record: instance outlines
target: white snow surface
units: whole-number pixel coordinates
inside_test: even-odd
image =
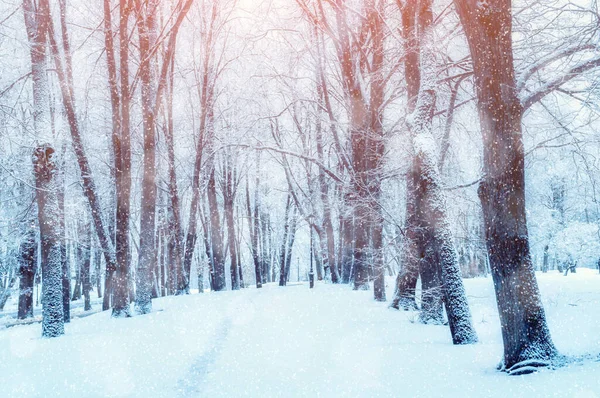
[[[510,376],[495,370],[502,354],[502,341],[491,277],[464,281],[480,342],[470,346],[452,346],[449,329],[444,326],[420,325],[416,312],[400,312],[372,300],[372,292],[354,292],[348,287],[319,283],[312,291],[304,284],[281,287],[270,284],[259,290],[251,288],[236,292],[198,294],[154,300],[154,313],[129,319],[111,319],[109,311],[65,324],[66,335],[52,339],[41,339],[41,324],[0,329],[0,396],[7,397],[415,397],[600,397],[600,362],[588,359],[554,370],[546,370],[527,376]],[[552,335],[560,353],[574,356],[600,353],[600,276],[593,270],[580,269],[566,278],[556,271],[537,275]],[[393,296],[394,279],[388,278],[388,298]]]

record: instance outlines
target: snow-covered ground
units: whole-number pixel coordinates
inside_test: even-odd
[[[416,313],[398,312],[372,300],[372,292],[353,292],[348,287],[320,284],[312,291],[305,285],[293,285],[282,289],[272,284],[261,289],[166,298],[154,301],[155,313],[130,319],[111,319],[108,312],[72,321],[66,328],[66,336],[54,339],[41,339],[40,324],[0,330],[0,397],[237,397],[241,396],[280,397],[377,397],[600,397],[600,362],[587,360],[556,370],[545,370],[533,375],[511,377],[494,370],[502,354],[501,336],[491,278],[465,281],[480,343],[470,346],[453,346],[447,327],[418,324]],[[556,272],[538,276],[553,338],[561,353],[574,356],[600,353],[600,276],[595,271],[579,269],[578,273],[565,277]],[[388,298],[392,295],[393,279],[388,280]]]

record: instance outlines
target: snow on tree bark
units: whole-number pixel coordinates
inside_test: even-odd
[[[21,242],[19,252],[20,252],[19,261],[19,275],[20,279],[19,290],[18,319],[24,319],[33,317],[33,292],[35,276],[37,271],[37,245],[34,226],[34,220],[30,220],[28,224],[24,226],[26,230]]]
[[[436,143],[432,130],[432,122],[436,99],[436,64],[433,52],[433,41],[431,0],[420,3],[417,18],[420,37],[420,71],[421,83],[416,106],[408,121],[417,163],[423,195],[418,206],[421,212],[421,221],[426,243],[424,256],[421,261],[433,266],[433,274],[441,271],[442,290],[449,324],[454,344],[469,344],[478,341],[472,322],[471,315],[463,283],[448,217],[444,192],[440,174]]]
[[[56,337],[64,334],[63,292],[62,279],[62,250],[61,246],[62,236],[59,220],[60,214],[58,198],[58,180],[56,165],[54,159],[54,150],[48,143],[36,148],[32,157],[36,184],[36,199],[38,207],[38,218],[40,233],[41,249],[42,287],[42,337]]]

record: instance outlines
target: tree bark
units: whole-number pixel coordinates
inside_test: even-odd
[[[18,319],[25,319],[33,317],[33,292],[35,276],[37,269],[37,246],[35,230],[33,225],[25,225],[26,231],[22,239],[19,250],[20,254],[19,259],[19,275],[20,279],[19,290]],[[30,224],[34,223],[33,219]]]
[[[429,291],[433,293],[430,305],[426,299],[422,311],[426,318],[436,321],[437,307],[441,307],[441,296],[438,300],[437,289],[442,293],[454,344],[469,344],[478,341],[472,322],[471,315],[462,279],[447,213],[446,200],[442,185],[436,144],[432,129],[432,122],[436,100],[436,64],[433,52],[433,24],[432,0],[420,2],[417,16],[417,27],[420,43],[420,70],[421,84],[415,109],[408,119],[408,123],[412,138],[422,195],[417,203],[420,211],[420,219],[425,241],[425,252],[421,260],[423,265],[421,269],[422,281],[424,285],[431,283]],[[433,278],[424,278],[429,272]],[[435,318],[430,318],[430,313]]]
[[[290,211],[292,204],[291,194],[288,193],[285,212],[284,226],[281,246],[279,256],[279,268],[280,272],[279,277],[279,286],[286,286],[287,281],[286,270],[286,250],[288,246],[288,237],[290,225]]]
[[[218,291],[226,290],[225,265],[224,260],[222,232],[217,200],[214,164],[210,173],[207,189],[207,194],[209,211],[210,225],[210,239],[213,262],[212,276],[213,280],[213,290]]]
[[[290,273],[292,257],[292,251],[295,239],[295,236],[297,228],[297,207],[294,207],[293,214],[292,213],[289,229],[289,237],[286,250],[285,266],[285,270],[286,284],[290,279]]]
[[[484,3],[473,0],[454,0],[455,5],[465,32],[472,56],[479,113],[484,145],[484,177],[479,188],[479,194],[483,209],[487,246],[500,317],[504,346],[503,368],[511,374],[529,373],[539,366],[545,366],[557,356],[557,351],[552,341],[530,255],[525,202],[524,150],[521,124],[523,108],[517,96],[512,45],[512,17],[510,0],[502,0]]]
[[[110,305],[110,294],[113,289],[112,317],[126,317],[130,316],[128,287],[129,283],[130,263],[130,238],[129,233],[130,225],[131,169],[130,129],[129,50],[129,36],[128,25],[131,8],[130,0],[121,1],[119,7],[119,43],[120,81],[117,69],[113,37],[111,7],[110,0],[104,0],[105,44],[107,58],[108,74],[112,112],[113,131],[112,135],[115,163],[116,221],[115,247],[116,253],[116,262],[115,267],[107,267],[105,300],[102,309],[107,310]]]
[[[423,242],[419,237],[419,220],[418,216],[419,210],[417,203],[422,195],[418,181],[418,174],[416,161],[413,157],[407,177],[406,218],[406,232],[402,258],[403,262],[403,267],[397,278],[395,294],[392,307],[399,309],[409,310],[416,309],[415,289],[420,272],[420,256],[424,251],[422,246]],[[402,14],[402,27],[401,31],[404,42],[405,57],[404,62],[405,69],[404,74],[407,86],[407,114],[414,112],[419,91],[421,78],[420,73],[420,47],[419,38],[416,33],[415,18],[418,4],[414,1],[404,1],[396,0]]]
[[[137,5],[138,10],[137,23],[139,42],[140,60],[139,74],[141,84],[143,132],[143,146],[144,150],[141,206],[140,211],[140,237],[138,267],[136,275],[136,287],[135,310],[139,315],[151,313],[152,308],[152,271],[155,259],[155,230],[157,191],[156,180],[156,163],[155,96],[154,77],[152,71],[152,49],[154,45],[155,15],[157,3],[152,1],[144,5],[138,0]]]
[[[105,229],[99,198],[89,162],[84,148],[80,129],[76,113],[72,85],[70,80],[65,72],[61,58],[60,50],[55,38],[48,0],[40,0],[39,14],[44,15],[51,52],[54,60],[56,72],[59,80],[63,105],[65,111],[71,134],[73,150],[76,156],[83,184],[83,192],[89,203],[91,213],[98,239],[103,251],[106,263],[108,268],[114,268],[116,263],[112,243]]]
[[[259,178],[257,173],[256,182],[256,188],[254,202],[254,210],[252,207],[248,180],[246,183],[246,200],[247,214],[249,222],[249,227],[251,252],[255,269],[256,288],[262,288],[262,280],[261,263],[259,253],[259,243],[258,239],[259,231],[259,203],[258,192]]]
[[[91,289],[90,273],[91,263],[91,234],[90,227],[87,223],[84,227],[84,232],[83,236],[84,242],[81,246],[83,259],[80,265],[81,282],[82,286],[82,291],[84,298],[84,311],[91,311],[91,299],[90,295]]]
[[[416,175],[414,172],[415,167],[411,166],[406,181],[406,224],[403,247],[401,255],[402,263],[402,268],[397,276],[394,297],[392,301],[391,308],[400,309],[407,311],[417,310],[415,291],[419,276],[418,248],[420,245],[418,242],[417,219],[416,200],[417,199],[416,184]]]
[[[38,218],[40,231],[41,251],[41,263],[43,284],[42,303],[42,337],[56,337],[64,334],[63,292],[62,283],[62,250],[61,245],[63,232],[60,228],[60,212],[57,194],[58,190],[57,170],[54,158],[54,148],[47,144],[35,149],[33,156],[34,173],[36,184],[36,198],[38,206]]]

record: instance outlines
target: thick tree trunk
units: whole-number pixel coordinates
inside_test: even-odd
[[[437,299],[437,289],[436,284],[440,283],[452,336],[454,344],[469,344],[478,341],[474,328],[458,262],[447,214],[446,201],[439,170],[439,162],[435,140],[432,130],[432,122],[436,99],[436,64],[433,52],[433,35],[432,28],[433,16],[431,6],[432,0],[419,3],[420,8],[416,17],[418,22],[417,26],[420,37],[420,62],[421,84],[415,111],[410,115],[408,123],[413,143],[422,196],[417,204],[420,211],[420,223],[424,235],[425,247],[421,262],[422,283],[432,294],[432,302],[425,300],[422,312],[427,320],[435,318],[438,312],[437,307],[441,307],[441,299]]]
[[[53,57],[62,95],[63,105],[69,126],[71,134],[73,150],[76,156],[83,184],[83,192],[89,203],[91,213],[98,239],[103,251],[108,269],[114,268],[116,263],[112,243],[105,229],[100,203],[90,165],[84,147],[75,109],[72,82],[68,75],[71,66],[68,64],[65,72],[61,58],[61,53],[54,34],[54,30],[48,0],[40,0],[40,6],[38,11],[38,15],[43,15],[46,25],[51,52]]]
[[[483,3],[473,0],[455,0],[454,2],[467,37],[473,61],[476,91],[479,104],[479,113],[484,145],[484,178],[479,189],[479,195],[482,203],[489,259],[500,316],[504,346],[504,366],[510,373],[517,374],[532,372],[538,366],[544,366],[558,355],[550,335],[530,255],[525,204],[524,152],[521,126],[523,109],[516,91],[512,43],[512,20],[510,0]]]
[[[36,184],[36,198],[38,206],[38,216],[40,232],[41,250],[41,263],[43,284],[42,303],[43,308],[42,337],[56,337],[64,334],[63,292],[62,285],[62,254],[61,245],[63,233],[60,228],[60,216],[59,203],[57,195],[58,191],[57,170],[53,157],[55,152],[51,146],[47,144],[36,148],[33,155],[34,172]]]

